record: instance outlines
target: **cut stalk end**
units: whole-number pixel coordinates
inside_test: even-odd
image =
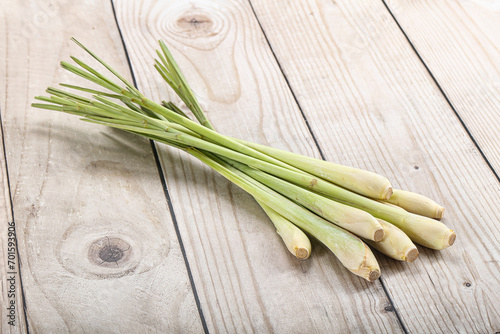
[[[445,236],[445,242],[446,248],[453,245],[456,239],[456,235],[454,231],[450,229],[446,235]]]
[[[378,279],[381,275],[381,273],[379,269],[374,269],[370,271],[367,278],[368,281],[372,282]]]
[[[298,259],[303,260],[309,258],[310,254],[310,253],[309,249],[302,247],[295,249],[295,255]]]
[[[404,222],[400,227],[413,241],[431,249],[440,250],[444,249],[450,246],[455,242],[456,236],[455,232],[445,225],[437,220],[409,213]]]
[[[381,197],[386,199],[390,199],[393,194],[393,187],[389,184],[388,184],[382,193]]]
[[[417,248],[415,247],[410,249],[406,252],[406,253],[403,258],[403,260],[407,262],[411,262],[415,261],[418,257],[419,256],[419,252]]]
[[[277,232],[281,237],[290,253],[297,257],[298,259],[303,260],[309,258],[311,251],[311,244],[309,239],[306,234],[291,222],[272,209],[261,201],[257,200],[257,201],[267,214],[276,228]]]
[[[381,228],[374,231],[373,237],[373,241],[378,242],[379,242],[384,238],[385,234],[385,232],[383,228],[381,226]]]
[[[435,215],[436,219],[442,219],[444,215],[445,208],[443,207],[439,207],[436,209],[436,213]]]
[[[378,263],[374,255],[370,249],[367,245],[363,244],[364,248],[364,256],[362,261],[358,262],[358,266],[354,268],[347,267],[351,272],[367,280],[368,281],[372,282],[380,277],[381,273]]]
[[[371,246],[387,256],[400,261],[413,262],[418,256],[418,251],[415,245],[403,231],[395,226],[383,220],[378,219],[379,222],[385,230],[385,237],[379,242],[374,242],[367,240],[367,243]]]

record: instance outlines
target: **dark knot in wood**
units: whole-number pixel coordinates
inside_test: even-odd
[[[123,256],[123,252],[120,248],[115,245],[108,245],[101,249],[99,253],[99,256],[103,261],[108,262],[116,262],[120,260]]]
[[[177,21],[177,25],[185,31],[195,31],[199,33],[204,32],[208,33],[212,31],[213,21],[207,16],[202,14],[194,15],[190,13],[186,13],[186,14],[180,17]]]
[[[120,238],[114,237],[103,237],[93,242],[89,250],[89,257],[92,262],[100,266],[107,267],[121,267],[127,263],[131,256],[132,251],[131,247],[127,242]]]

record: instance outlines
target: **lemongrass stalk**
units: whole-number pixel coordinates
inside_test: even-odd
[[[275,211],[317,239],[330,249],[347,269],[353,273],[369,281],[373,281],[380,277],[380,269],[376,260],[369,247],[360,239],[354,235],[328,222],[320,217],[289,200],[283,196],[262,185],[257,185],[255,181],[240,172],[230,165],[210,154],[206,155],[195,149],[189,148],[186,151],[200,160],[260,201],[265,203]]]
[[[281,237],[289,252],[299,259],[302,260],[309,258],[311,251],[311,244],[309,239],[305,233],[287,219],[282,216],[261,201],[257,201],[273,223],[277,232]]]
[[[384,238],[378,242],[374,242],[370,240],[365,240],[369,245],[385,255],[397,260],[409,262],[416,260],[419,254],[418,250],[411,240],[402,230],[391,224],[383,220],[378,220],[384,229],[385,233]]]
[[[384,230],[380,224],[373,216],[362,210],[337,202],[266,173],[249,167],[243,164],[234,161],[222,159],[251,177],[295,202],[301,205],[329,221],[351,232],[360,237],[375,241],[380,241],[384,236]]]
[[[392,187],[388,179],[378,174],[368,171],[352,167],[342,165],[290,152],[250,142],[236,139],[238,141],[259,151],[316,176],[320,177],[359,194],[369,197],[379,199],[387,199],[391,197],[392,193]]]
[[[387,202],[398,206],[410,212],[432,218],[438,219],[442,219],[444,212],[444,208],[429,198],[425,196],[412,192],[398,189],[394,189],[393,195]]]
[[[407,212],[406,210],[401,207],[396,205],[383,200],[378,200],[376,201],[382,204],[386,205],[399,210],[402,212]]]
[[[188,83],[166,45],[161,39],[159,42],[163,55],[158,50],[157,53],[161,61],[162,62],[156,61],[155,67],[162,76],[184,102],[193,113],[200,123],[202,125],[210,129],[214,130],[214,128],[206,116]]]

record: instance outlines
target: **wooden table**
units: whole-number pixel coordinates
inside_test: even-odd
[[[2,319],[2,333],[203,333],[500,333],[500,131],[500,2],[481,0],[392,1],[221,1],[8,1],[1,3],[0,52],[2,147],[0,180]],[[250,196],[182,152],[125,133],[79,121],[76,117],[32,108],[33,97],[59,82],[80,82],[57,65],[73,55],[89,60],[69,39],[73,35],[128,77],[134,77],[139,88],[155,100],[175,98],[152,67],[158,38],[168,44],[216,128],[222,133],[384,174],[398,187],[425,194],[446,206],[445,223],[457,232],[456,245],[439,252],[420,247],[420,258],[411,265],[378,256],[382,278],[371,284],[347,272],[327,249],[313,241],[313,254],[308,261],[297,261],[286,250],[267,217]]]

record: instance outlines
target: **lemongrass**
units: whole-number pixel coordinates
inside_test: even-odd
[[[302,260],[309,258],[311,251],[311,244],[309,239],[306,234],[287,219],[282,216],[261,201],[257,201],[273,223],[277,232],[281,237],[289,252],[299,259]]]
[[[398,189],[394,189],[393,196],[387,200],[387,202],[398,206],[410,212],[432,218],[438,219],[442,219],[444,212],[444,208],[429,198],[425,196],[412,192]]]
[[[387,222],[379,219],[378,221],[384,229],[385,233],[384,238],[378,242],[374,242],[370,240],[365,240],[369,245],[385,255],[397,260],[409,262],[416,260],[419,254],[418,250],[411,240],[402,230]]]
[[[392,194],[392,187],[389,180],[382,176],[372,172],[305,156],[282,150],[242,140],[236,140],[261,152],[265,153],[302,170],[362,195],[373,198],[386,200],[390,198]]]
[[[80,60],[72,57],[78,66],[61,61],[63,68],[99,85],[110,92],[104,92],[72,85],[64,85],[69,88],[93,94],[90,98],[52,88],[47,89],[50,97],[37,97],[42,103],[33,103],[35,107],[60,111],[81,116],[83,120],[117,128],[150,138],[185,151],[194,156],[249,193],[260,203],[273,222],[288,248],[299,258],[310,255],[310,246],[297,231],[301,229],[327,246],[350,271],[372,282],[380,276],[380,270],[371,249],[357,236],[329,222],[339,224],[368,239],[381,240],[374,247],[381,249],[390,256],[409,261],[415,258],[415,252],[408,238],[427,247],[441,249],[451,246],[455,239],[455,233],[443,224],[433,219],[408,212],[390,201],[377,202],[391,197],[392,189],[388,180],[379,175],[230,138],[215,131],[165,45],[160,42],[162,53],[158,52],[160,59],[155,66],[162,76],[193,113],[200,124],[192,121],[172,103],[166,102],[159,104],[147,98],[101,59],[77,42],[83,48],[112,73],[120,82],[115,82]],[[300,238],[305,246],[296,244]],[[382,223],[372,217],[388,221]]]
[[[282,165],[285,163],[273,164],[277,160],[268,156],[263,160],[241,153],[251,150],[253,156],[260,156],[253,153],[254,150],[242,144],[223,146],[217,143],[224,142],[226,137],[189,120],[182,116],[144,97],[138,98],[128,98],[129,93],[121,97],[121,99],[145,108],[156,114],[162,115],[199,134],[214,139],[215,143],[174,129],[170,126],[173,122],[157,120],[129,109],[124,117],[137,117],[143,124],[144,129],[134,128],[120,121],[111,123],[108,119],[117,113],[124,112],[124,108],[112,106],[108,101],[106,105],[108,109],[104,109],[101,102],[90,102],[83,100],[66,99],[56,96],[51,98],[55,103],[63,105],[62,107],[43,104],[34,104],[38,107],[54,109],[87,116],[87,113],[98,113],[98,116],[89,117],[92,121],[126,130],[130,130],[149,136],[162,137],[168,141],[209,151],[258,169],[303,187],[364,210],[378,218],[386,220],[402,229],[413,241],[434,249],[442,249],[452,245],[455,239],[454,232],[441,223],[433,220],[422,220],[408,213],[404,213],[388,206],[355,193],[317,177],[313,177],[304,172],[294,170]],[[113,84],[113,89],[118,90],[119,85]],[[98,97],[102,101],[106,99],[102,97]],[[106,84],[111,81],[106,78]],[[241,152],[237,150],[244,146]],[[432,238],[428,238],[431,233]],[[93,80],[92,76],[89,80]]]

